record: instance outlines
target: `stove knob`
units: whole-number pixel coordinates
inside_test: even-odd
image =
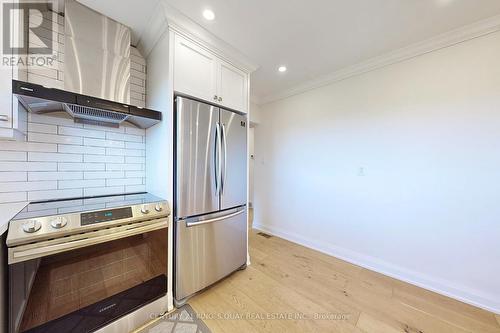
[[[141,212],[144,214],[148,214],[149,212],[149,210],[146,205],[143,205],[141,209]]]
[[[58,217],[51,220],[51,226],[56,229],[58,229],[62,228],[67,225],[68,219],[65,217]]]
[[[35,220],[30,220],[22,224],[22,226],[23,230],[27,233],[32,233],[36,232],[41,229],[41,224],[39,221]]]
[[[157,212],[161,212],[163,209],[160,204],[156,204],[155,209]]]

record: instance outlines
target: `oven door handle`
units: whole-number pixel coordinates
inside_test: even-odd
[[[163,219],[153,223],[145,224],[135,227],[131,227],[130,225],[120,226],[113,228],[88,233],[91,237],[86,237],[86,234],[75,235],[75,237],[67,237],[65,242],[56,244],[52,244],[55,240],[47,241],[14,247],[8,249],[8,264],[12,264],[29,260],[39,258],[58,253],[64,252],[115,240],[148,232],[161,229],[168,227],[168,219]],[[90,234],[95,233],[94,236]],[[84,237],[83,239],[77,239]]]

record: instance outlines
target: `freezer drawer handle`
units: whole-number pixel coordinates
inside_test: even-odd
[[[189,227],[197,226],[216,222],[231,218],[242,214],[245,210],[244,209],[239,211],[228,215],[215,218],[207,220],[196,222],[186,222],[186,226]]]

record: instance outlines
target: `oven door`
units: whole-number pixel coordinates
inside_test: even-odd
[[[141,224],[123,226],[36,243],[9,248],[9,327],[11,332],[92,332],[152,301],[165,295],[167,291],[167,218]]]

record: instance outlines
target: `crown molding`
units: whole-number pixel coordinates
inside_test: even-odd
[[[169,29],[187,38],[192,40],[213,52],[219,57],[246,71],[246,72],[250,73],[256,70],[259,66],[251,61],[238,50],[231,45],[211,33],[174,8],[163,2],[168,25]]]
[[[385,54],[339,70],[312,80],[305,82],[286,90],[264,96],[260,100],[261,105],[270,103],[309,91],[358,75],[400,62],[431,52],[454,45],[495,32],[500,31],[500,15],[499,15],[441,34],[437,36]]]
[[[163,2],[159,1],[154,10],[151,16],[148,20],[149,24],[145,30],[143,31],[137,44],[137,48],[146,59],[155,46],[162,36],[164,32],[168,30],[167,19],[165,13]]]
[[[250,73],[256,70],[259,66],[255,64],[234,47],[208,31],[201,26],[190,19],[175,8],[167,4],[164,0],[160,0],[152,16],[149,21],[150,23],[147,30],[143,33],[139,42],[138,47],[146,57],[147,57],[165,31],[169,29],[187,38],[192,40],[213,52],[219,57],[246,71]]]

